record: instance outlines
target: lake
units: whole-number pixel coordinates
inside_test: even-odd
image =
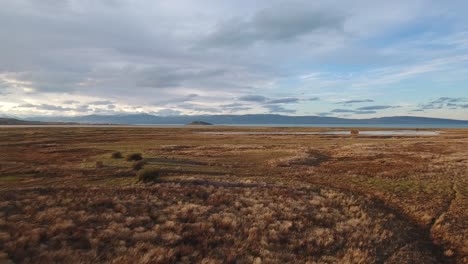
[[[341,131],[335,131],[313,132],[287,132],[283,131],[273,132],[265,131],[267,132],[243,131],[216,131],[200,132],[196,132],[196,134],[221,135],[351,135],[351,131],[347,130]],[[438,131],[428,131],[406,130],[375,130],[373,131],[359,131],[359,135],[378,136],[436,136],[441,133]]]

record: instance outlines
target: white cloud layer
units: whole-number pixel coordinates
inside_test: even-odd
[[[228,1],[70,0],[15,0],[2,3],[0,18],[0,113],[6,115],[76,115],[144,112],[165,115],[180,114],[263,113],[348,115],[362,117],[396,114],[413,114],[416,108],[440,97],[466,97],[468,74],[468,19],[465,14],[468,1],[399,0],[395,1],[314,1],[298,0]],[[418,115],[468,119],[466,108],[418,109]],[[359,102],[359,107],[393,106],[385,109],[337,111],[336,102]],[[417,95],[426,92],[424,99]]]

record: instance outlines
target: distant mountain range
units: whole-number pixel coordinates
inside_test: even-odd
[[[127,124],[131,125],[144,124],[151,125],[164,124],[181,125],[190,123],[197,120],[213,124],[238,125],[277,125],[281,124],[286,125],[310,125],[314,124],[333,125],[350,125],[354,124],[365,125],[384,125],[389,124],[412,125],[468,125],[468,120],[458,120],[434,118],[403,116],[386,117],[365,119],[351,119],[331,117],[309,116],[290,116],[271,114],[228,115],[198,115],[162,116],[156,116],[148,114],[130,114],[126,115],[93,115],[69,117],[40,117],[32,118],[29,120],[48,122],[67,122],[97,124]]]
[[[31,124],[31,125],[35,124],[39,124],[42,122],[32,121],[27,121],[10,118],[0,118],[0,125],[26,125]]]
[[[8,118],[0,117],[0,125],[70,125],[75,124],[77,123],[65,122],[48,122],[34,121],[22,120],[14,118]]]

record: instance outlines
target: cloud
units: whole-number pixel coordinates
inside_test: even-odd
[[[109,100],[102,100],[100,101],[95,101],[87,103],[90,105],[108,105],[113,104],[113,102]]]
[[[251,102],[264,102],[268,100],[268,98],[264,96],[258,95],[246,95],[238,98],[238,100],[242,101]]]
[[[285,113],[292,114],[296,113],[296,110],[291,109],[287,109],[279,105],[265,105],[264,107],[268,109],[270,113]]]
[[[221,105],[221,107],[225,108],[229,108],[240,107],[244,106],[244,104],[238,103],[233,103],[229,104]]]
[[[349,114],[364,115],[377,114],[378,112],[378,110],[382,110],[392,108],[397,108],[394,106],[371,106],[367,107],[362,107],[355,109],[334,109],[329,112],[330,116],[332,114]]]
[[[327,117],[332,115],[334,113],[326,112],[320,112],[322,113],[317,113],[318,116],[323,117]]]
[[[89,112],[108,113],[113,113],[117,107],[112,104],[104,104],[103,100],[99,105],[99,100],[98,103],[83,104],[79,104],[78,105],[79,101],[70,100],[63,102],[65,103],[61,105],[43,104],[33,104],[29,103],[16,106],[15,108],[24,109],[32,109],[41,111],[52,112],[74,112],[85,113]],[[68,106],[72,104],[74,106]]]
[[[177,2],[140,0],[132,1],[111,0],[93,1],[18,0],[3,2],[0,11],[0,26],[0,35],[5,36],[0,43],[0,99],[1,111],[12,115],[31,113],[29,108],[14,107],[29,101],[57,115],[83,111],[91,113],[113,110],[121,112],[152,112],[167,108],[184,113],[251,113],[268,109],[300,114],[369,103],[377,105],[385,104],[377,99],[402,94],[395,100],[405,102],[417,102],[420,94],[426,91],[440,91],[440,96],[464,97],[468,62],[468,33],[464,27],[468,22],[464,11],[468,6],[465,0],[444,2],[421,0],[372,1],[366,0],[349,1],[263,0],[253,2],[243,1],[207,1],[202,3],[184,0]],[[455,112],[463,114],[465,102],[444,100],[422,103],[428,114],[436,112],[449,117]],[[350,99],[337,105],[332,103],[345,96]],[[384,109],[353,110],[362,112],[373,111],[379,113]],[[415,92],[408,93],[409,80]],[[243,103],[229,108],[224,105]],[[458,111],[441,111],[453,108]],[[376,98],[375,102],[364,98]]]
[[[253,109],[250,107],[235,107],[227,109],[227,111],[228,109],[230,113],[233,113],[241,111],[247,111]]]
[[[74,100],[67,100],[62,103],[69,105],[70,104],[78,104],[81,102]]]
[[[349,109],[334,109],[329,112],[334,113],[353,113],[357,111],[350,109]]]
[[[291,104],[298,103],[302,101],[316,101],[320,99],[318,97],[314,97],[306,99],[302,99],[294,97],[276,98],[275,99],[260,95],[246,95],[239,98],[237,99],[240,101],[250,102],[254,102],[268,104]]]
[[[200,113],[201,112],[212,114],[216,114],[220,113],[220,108],[212,106],[209,106],[197,104],[188,103],[185,103],[177,105],[178,108],[186,110],[190,112]]]
[[[177,110],[169,109],[162,109],[160,110],[153,113],[153,114],[161,116],[177,116],[182,114],[182,112]]]
[[[191,101],[200,96],[197,94],[187,94],[189,95],[175,96],[174,98],[159,100],[153,103],[153,105],[158,106],[164,106],[171,105],[177,103],[182,103]]]
[[[466,104],[462,104],[465,102],[468,102],[468,98],[464,97],[441,97],[426,103],[424,103],[419,105],[419,109],[424,111],[425,110],[446,109],[466,109]]]
[[[297,103],[301,100],[297,98],[279,98],[281,99],[276,99],[270,100],[269,99],[268,104],[282,104]]]
[[[432,103],[455,103],[464,102],[468,101],[468,99],[463,97],[455,97],[457,98],[449,97],[441,97],[431,102]]]
[[[375,101],[371,99],[362,99],[358,100],[349,100],[335,103],[338,104],[342,104],[347,105],[363,103],[370,103]]]
[[[224,110],[226,110],[230,112],[231,113],[233,113],[241,111],[246,111],[252,109],[252,108],[243,104],[239,103],[234,103],[230,104],[227,104],[219,106]]]
[[[398,108],[398,106],[381,105],[375,105],[373,106],[369,106],[357,108],[358,111],[377,110],[382,110],[394,108]]]
[[[376,111],[355,111],[354,114],[363,115],[375,114],[378,112]]]
[[[27,108],[40,110],[55,111],[71,111],[75,109],[73,108],[60,106],[56,105],[44,104],[34,105],[36,104],[24,104],[17,107],[20,108]]]
[[[263,9],[255,14],[250,18],[245,19],[241,18],[231,18],[217,25],[217,28],[203,41],[215,47],[226,46],[242,46],[251,45],[257,42],[279,42],[290,41],[315,32],[334,30],[332,31],[341,31],[345,20],[344,12],[337,12],[336,10],[322,9],[305,5],[297,2],[294,4],[282,4]]]
[[[158,67],[153,67],[141,70],[135,69],[134,73],[138,78],[135,84],[140,87],[161,88],[179,87],[187,83],[204,81],[225,74],[227,70],[221,69],[201,69],[198,67],[192,67],[188,66],[182,67],[179,66],[175,67],[160,66]]]
[[[90,108],[89,105],[80,105],[72,109],[75,111],[80,112],[89,112],[93,110],[93,109]],[[108,109],[113,109],[111,108],[110,108]]]

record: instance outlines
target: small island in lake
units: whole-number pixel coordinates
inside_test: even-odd
[[[188,124],[186,125],[214,125],[212,124],[207,122],[201,121],[194,121]]]

